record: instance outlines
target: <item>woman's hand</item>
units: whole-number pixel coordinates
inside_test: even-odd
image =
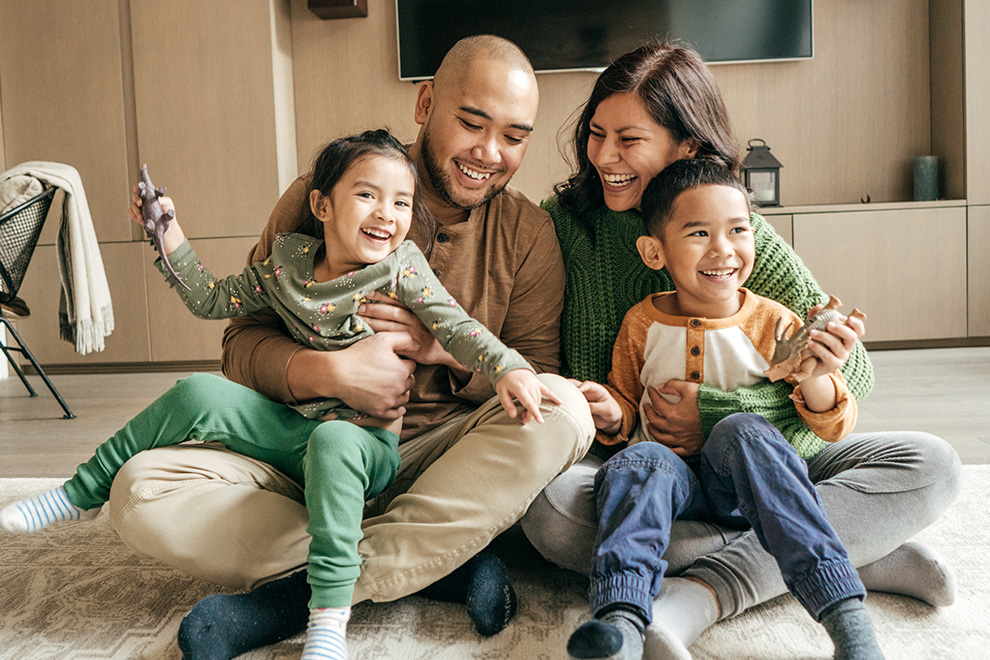
[[[593,381],[580,381],[573,379],[568,379],[584,396],[589,405],[596,429],[600,430],[610,435],[616,435],[621,429],[622,413],[621,408],[609,391],[600,384]]]
[[[521,419],[523,426],[533,419],[542,424],[544,420],[540,411],[540,405],[544,397],[558,405],[562,403],[556,395],[537,378],[536,374],[526,369],[514,369],[501,377],[495,385],[496,392],[501,403],[508,416],[514,419],[518,413],[513,398],[519,401],[523,408]]]
[[[670,380],[659,388],[648,388],[647,391],[651,404],[643,407],[648,421],[645,430],[652,439],[670,448],[674,453],[682,458],[700,453],[705,441],[697,401],[699,385],[684,380]],[[672,403],[660,395],[679,397],[679,401]]]
[[[370,302],[360,305],[357,312],[376,333],[389,332],[401,332],[409,336],[399,348],[400,354],[420,364],[438,364],[446,366],[463,377],[469,376],[470,372],[441,347],[439,343],[415,314],[400,302],[377,291],[367,297]]]
[[[865,334],[865,320],[859,316],[847,316],[844,321],[833,321],[828,323],[824,330],[812,330],[809,334],[808,348],[816,356],[817,364],[809,377],[816,377],[831,373],[841,368],[849,358],[857,340]],[[823,309],[823,305],[819,304],[813,307],[808,314],[808,319]]]

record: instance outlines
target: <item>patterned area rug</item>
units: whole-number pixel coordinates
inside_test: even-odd
[[[0,658],[15,660],[161,660],[181,657],[174,638],[183,614],[202,597],[218,591],[216,587],[129,552],[109,529],[105,514],[94,521],[26,536],[2,535],[0,547]],[[356,606],[348,634],[352,660],[399,658],[406,660],[532,660],[564,658],[568,634],[587,617],[584,578],[546,564],[514,529],[496,541],[499,554],[507,560],[520,598],[520,612],[505,632],[485,640],[474,632],[462,607],[411,597],[394,603]],[[938,609],[906,597],[875,593],[866,601],[887,658],[935,660],[990,657],[990,466],[966,466],[963,494],[942,519],[917,537],[941,550],[958,572],[959,594],[954,606]],[[788,596],[783,596],[711,628],[691,648],[696,660],[737,659],[770,660],[831,658],[831,644],[822,629]],[[0,504],[58,485],[59,480],[41,479],[0,479]],[[248,660],[279,660],[300,657],[301,637],[242,657]]]

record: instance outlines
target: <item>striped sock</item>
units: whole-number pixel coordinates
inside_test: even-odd
[[[311,609],[305,646],[300,660],[348,660],[345,636],[347,623],[350,615],[350,607],[342,608],[327,608]]]
[[[13,533],[31,533],[62,521],[75,521],[92,519],[99,514],[100,508],[85,510],[79,508],[70,502],[63,487],[60,487],[14,503],[0,510],[0,528]]]

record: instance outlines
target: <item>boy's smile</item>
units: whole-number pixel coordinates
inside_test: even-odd
[[[639,242],[656,250],[653,263],[640,247],[644,260],[652,269],[665,266],[675,285],[678,310],[663,310],[687,316],[710,318],[725,318],[738,312],[740,303],[738,292],[752,271],[755,254],[754,240],[747,201],[741,191],[725,185],[702,185],[683,191],[675,200],[669,218],[662,231],[662,241],[652,237],[642,237]]]

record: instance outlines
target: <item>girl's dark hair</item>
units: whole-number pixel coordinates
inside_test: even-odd
[[[695,187],[706,185],[718,185],[731,187],[740,191],[746,200],[751,211],[750,195],[735,173],[728,169],[720,159],[706,158],[682,159],[671,164],[655,176],[649,183],[643,193],[640,208],[646,224],[646,229],[651,236],[662,240],[662,232],[665,225],[669,220],[675,201],[680,194]]]
[[[604,204],[603,189],[597,171],[588,158],[587,151],[591,121],[600,103],[616,93],[635,93],[641,100],[654,121],[671,132],[673,138],[679,142],[692,137],[700,144],[696,156],[720,159],[731,172],[737,172],[740,164],[738,146],[732,134],[729,118],[717,82],[698,53],[689,46],[667,41],[652,40],[619,58],[600,74],[576,125],[573,142],[576,172],[569,179],[553,186],[562,206],[575,215],[593,237],[593,230],[589,214]]]
[[[423,251],[428,257],[437,228],[437,220],[422,201],[420,181],[417,167],[402,144],[387,129],[377,129],[333,140],[322,149],[314,162],[310,192],[316,190],[328,198],[339,181],[354,164],[365,158],[375,156],[394,159],[406,163],[413,177],[415,186],[413,202],[413,220],[420,224],[424,242]],[[307,212],[302,213],[297,232],[323,239],[323,226],[309,209],[308,196],[305,205]]]

